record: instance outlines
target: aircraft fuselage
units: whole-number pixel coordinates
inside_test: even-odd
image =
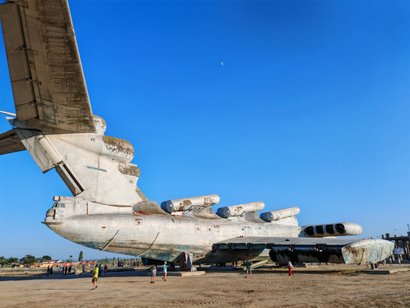
[[[136,215],[131,208],[122,208],[99,205],[89,202],[69,202],[65,201],[56,203],[54,207],[48,211],[44,223],[57,233],[67,239],[81,245],[96,249],[159,260],[172,262],[184,252],[192,253],[195,262],[212,262],[219,263],[240,260],[249,257],[254,259],[258,257],[264,259],[270,258],[267,251],[261,252],[256,255],[221,255],[212,252],[212,245],[218,242],[242,236],[271,237],[297,237],[302,229],[298,226],[246,221],[235,218],[231,219],[216,218],[212,219],[207,219],[195,217],[164,215]]]

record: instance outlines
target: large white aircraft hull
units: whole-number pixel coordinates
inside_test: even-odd
[[[107,123],[92,112],[67,0],[14,0],[0,4],[0,14],[16,111],[14,116],[8,118],[13,129],[0,135],[0,155],[27,150],[41,170],[45,172],[55,169],[75,197],[57,199],[56,205],[46,214],[45,224],[62,236],[72,241],[89,247],[163,261],[175,261],[185,254],[192,255],[197,262],[223,262],[240,260],[246,258],[270,257],[280,262],[290,259],[295,262],[311,261],[354,263],[376,263],[392,254],[392,243],[380,240],[340,240],[321,238],[328,236],[361,234],[361,227],[355,224],[343,223],[312,226],[302,229],[296,219],[299,209],[293,208],[257,214],[264,206],[263,201],[220,208],[216,215],[210,208],[221,199],[216,195],[170,200],[164,203],[162,208],[148,199],[137,186],[140,173],[138,166],[132,163],[134,156],[134,147],[125,140],[105,135]]]
[[[138,215],[129,208],[120,210],[116,213],[82,214],[87,211],[85,203],[75,205],[63,200],[64,207],[60,207],[58,203],[48,211],[44,223],[59,235],[71,241],[91,248],[152,259],[172,262],[184,253],[188,252],[193,254],[194,260],[200,262],[218,261],[218,263],[238,260],[242,260],[243,256],[211,256],[213,245],[219,242],[239,237],[297,237],[302,229],[298,226],[269,224],[265,223],[245,222],[240,220],[214,219],[203,219],[195,217],[191,217],[164,215]],[[270,258],[266,250],[263,254],[263,258]],[[257,257],[261,253],[252,254],[248,257]]]

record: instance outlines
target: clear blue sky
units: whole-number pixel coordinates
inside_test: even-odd
[[[262,200],[268,210],[296,205],[302,208],[300,224],[351,221],[364,225],[364,236],[378,236],[384,232],[405,233],[410,219],[410,1],[327,1],[98,1],[70,0],[72,13],[93,109],[108,121],[108,134],[130,140],[136,148],[135,162],[143,169],[139,185],[149,198],[160,202],[172,198],[217,193],[222,197],[222,205]],[[0,255],[48,255],[64,258],[84,250],[86,258],[108,255],[83,248],[59,237],[41,223],[54,195],[70,195],[55,172],[43,175],[26,152],[0,157]],[[14,110],[3,46],[0,48],[0,109]],[[0,131],[9,130],[6,121],[0,120]]]

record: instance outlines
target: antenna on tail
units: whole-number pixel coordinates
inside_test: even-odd
[[[0,110],[0,114],[7,115],[5,116],[10,116],[15,118],[16,116],[16,114],[14,113],[3,111]]]

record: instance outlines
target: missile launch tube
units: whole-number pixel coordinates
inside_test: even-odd
[[[344,222],[340,223],[321,225],[310,225],[303,227],[302,234],[307,237],[316,237],[339,236],[345,236],[358,235],[362,233],[362,227],[354,223]]]
[[[278,210],[262,213],[260,217],[265,221],[268,222],[276,221],[287,218],[297,216],[300,212],[300,208],[296,207],[291,207],[293,208],[289,208]]]
[[[190,210],[193,206],[200,207],[209,207],[216,204],[220,203],[220,197],[214,193],[213,195],[199,196],[198,197],[184,198],[177,199],[165,201],[161,203],[161,208],[169,213],[180,211],[185,211]]]
[[[226,207],[219,208],[217,212],[218,215],[225,218],[241,216],[245,213],[248,212],[255,212],[261,210],[266,206],[263,202],[253,202],[251,203],[242,204],[238,205],[234,205]]]

